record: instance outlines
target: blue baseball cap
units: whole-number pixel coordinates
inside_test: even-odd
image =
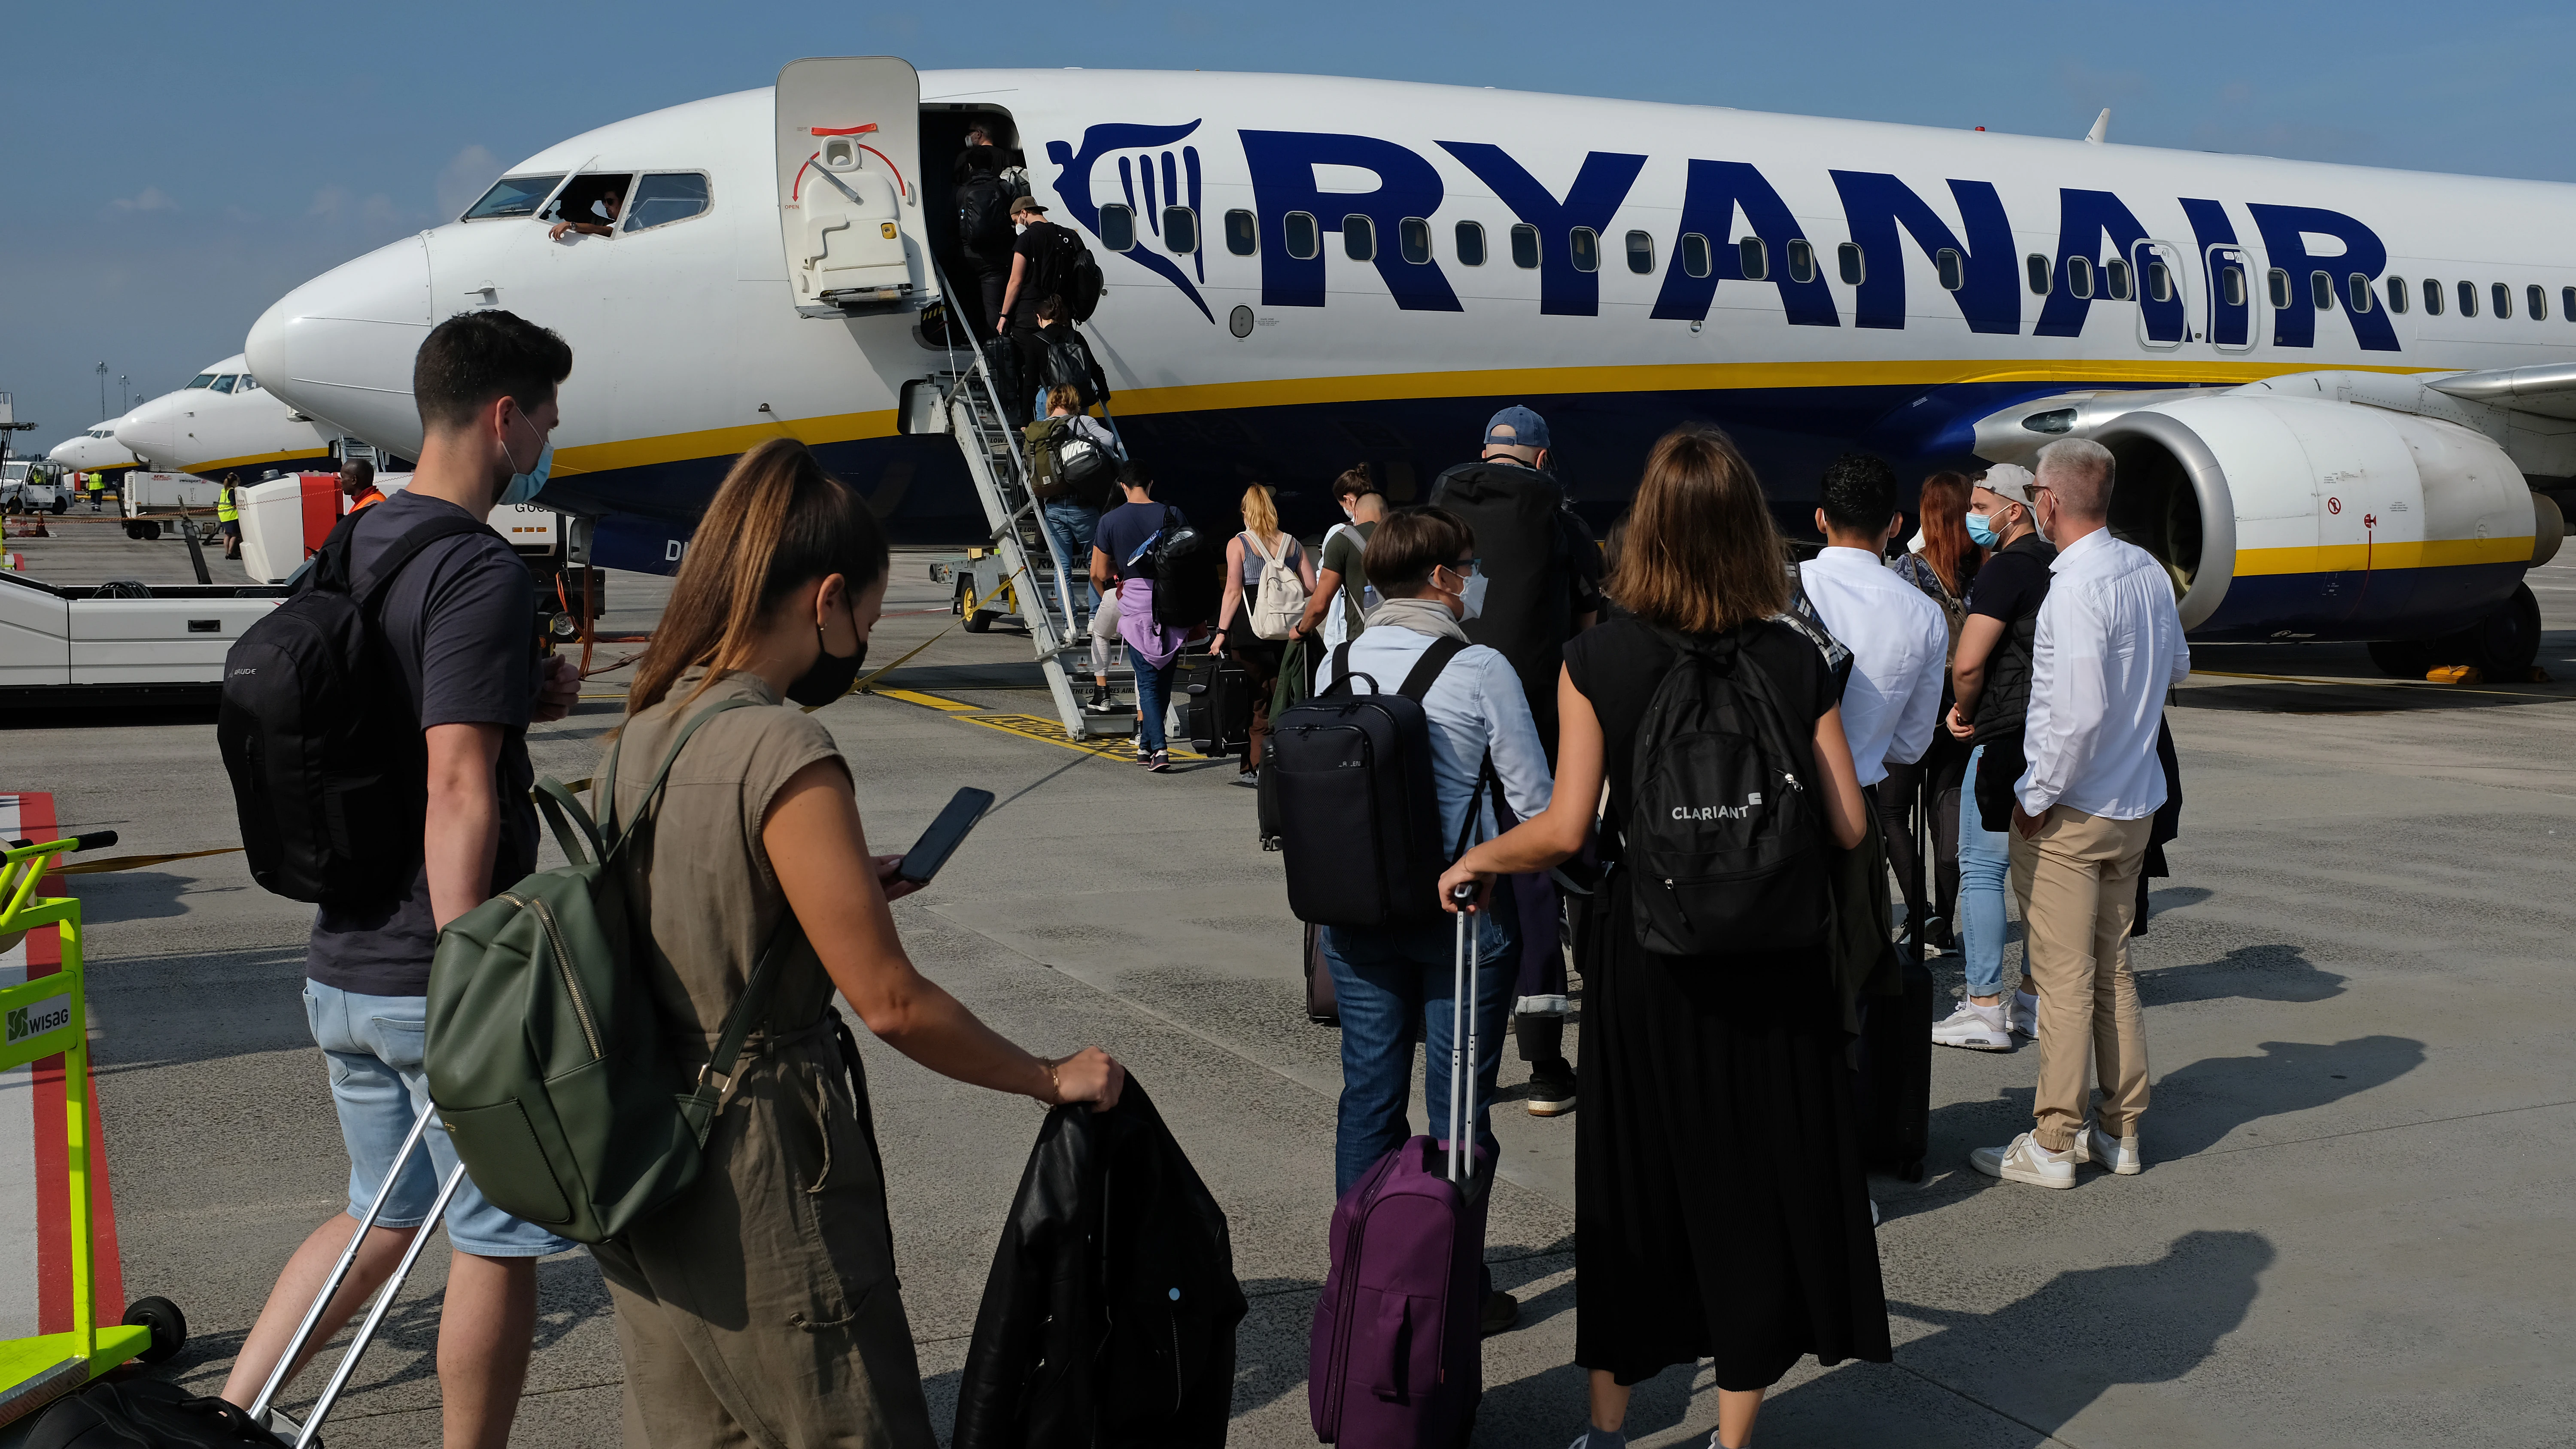
[[[1486,446],[1519,446],[1544,449],[1551,446],[1547,424],[1537,413],[1524,406],[1515,405],[1499,411],[1490,419],[1484,441]]]

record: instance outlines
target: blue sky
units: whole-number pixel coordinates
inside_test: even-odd
[[[5,32],[10,82],[0,104],[0,385],[41,428],[18,442],[47,447],[99,417],[96,362],[109,363],[108,410],[118,410],[120,374],[138,400],[179,385],[200,366],[236,351],[250,322],[276,296],[342,260],[450,217],[506,164],[586,128],[689,99],[770,83],[785,60],[813,54],[900,54],[924,69],[976,64],[1272,71],[1394,78],[2075,136],[2107,105],[2121,142],[2556,180],[2576,180],[2576,6],[2503,0],[2478,6],[2202,4],[1679,3],[1189,3],[1185,0],[986,0],[972,4],[484,4],[39,3],[15,7]]]

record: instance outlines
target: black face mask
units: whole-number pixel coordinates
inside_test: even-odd
[[[848,657],[835,656],[829,650],[818,624],[817,631],[821,652],[815,663],[785,689],[786,697],[794,703],[811,708],[827,705],[847,694],[857,680],[867,653],[867,639],[861,638],[857,651]]]

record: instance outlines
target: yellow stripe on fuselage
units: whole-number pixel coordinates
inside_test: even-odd
[[[2531,536],[2331,545],[2237,550],[2233,573],[2238,577],[2527,563],[2535,542]]]
[[[228,469],[237,469],[293,460],[316,458],[328,459],[331,455],[327,449],[277,452],[191,463],[183,471],[201,477]]]
[[[2314,368],[2271,363],[2152,359],[2086,359],[2007,361],[1980,359],[1848,362],[1726,363],[1457,371],[1297,378],[1139,388],[1117,394],[1115,412],[1128,416],[1322,404],[1492,396],[1884,387],[1926,387],[1999,383],[2237,385]],[[812,445],[895,436],[897,416],[892,409],[656,436],[561,449],[555,469],[566,474],[602,472],[739,453],[773,437],[790,436]],[[2442,369],[2355,365],[2340,370],[2404,374]]]

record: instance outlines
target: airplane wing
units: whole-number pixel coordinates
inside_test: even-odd
[[[2553,363],[2506,369],[2461,373],[2425,381],[2425,386],[2450,396],[2486,403],[2517,412],[2576,421],[2576,363]]]

